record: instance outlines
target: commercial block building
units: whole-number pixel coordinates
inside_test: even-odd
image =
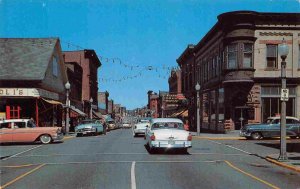
[[[270,116],[280,114],[281,65],[281,59],[278,53],[278,45],[285,39],[290,49],[286,60],[287,64],[286,68],[287,86],[290,92],[289,100],[287,103],[287,115],[291,116],[300,117],[300,59],[299,55],[300,47],[300,13],[264,13],[249,11],[238,11],[225,13],[218,16],[218,21],[200,41],[197,45],[189,45],[177,60],[182,72],[183,93],[189,100],[190,105],[194,110],[189,116],[195,129],[196,121],[196,95],[195,86],[198,81],[201,86],[200,93],[200,105],[201,129],[213,132],[225,132],[229,130],[239,129],[243,125],[247,123],[257,123],[261,122]]]

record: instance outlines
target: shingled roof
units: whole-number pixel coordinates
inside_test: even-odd
[[[56,45],[58,38],[0,38],[0,80],[43,80],[50,61]]]

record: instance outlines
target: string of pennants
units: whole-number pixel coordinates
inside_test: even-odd
[[[148,65],[150,66],[138,65],[132,65],[124,63],[120,58],[110,58],[102,56],[98,56],[98,57],[100,61],[103,65],[108,64],[112,64],[119,65],[136,73],[139,69],[140,70],[138,73],[130,75],[122,76],[118,78],[114,77],[106,78],[102,77],[98,78],[99,83],[100,82],[104,82],[108,83],[110,82],[115,83],[136,79],[142,77],[145,73],[145,71],[153,71],[157,73],[158,74],[154,74],[159,78],[163,79],[167,79],[169,76],[172,70],[179,68],[177,67],[172,67],[164,65],[160,66],[156,66]],[[68,48],[72,47],[77,49],[78,50],[85,50],[81,46],[73,44],[73,43],[61,41],[62,43],[66,44]]]

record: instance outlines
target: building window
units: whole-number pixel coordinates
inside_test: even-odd
[[[237,44],[232,44],[228,46],[227,49],[227,65],[228,69],[232,69],[237,68]]]
[[[277,68],[277,45],[269,45],[265,46],[267,47],[267,53],[266,57],[267,63],[267,68]]]
[[[57,59],[54,55],[52,63],[52,72],[54,76],[58,76],[58,66]]]
[[[252,62],[253,57],[252,59],[253,55],[253,45],[250,43],[244,43],[243,46],[243,67],[246,68],[251,68],[253,67],[252,63],[253,61]]]

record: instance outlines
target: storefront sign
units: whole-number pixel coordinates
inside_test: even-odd
[[[0,96],[5,97],[43,97],[55,100],[59,100],[59,95],[56,93],[48,91],[42,89],[30,88],[0,88]]]
[[[0,96],[6,96],[23,97],[38,97],[40,96],[38,91],[37,89],[21,88],[0,88]]]

